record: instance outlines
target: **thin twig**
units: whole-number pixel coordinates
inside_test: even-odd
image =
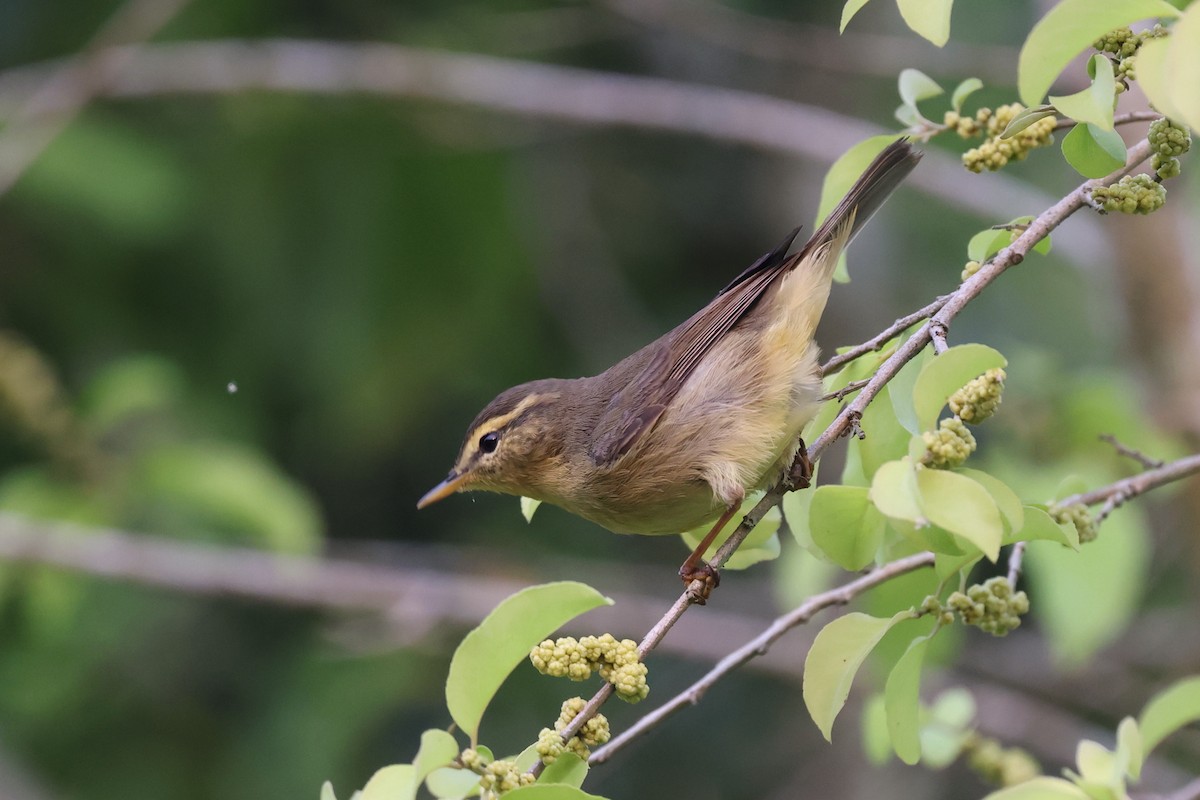
[[[930,334],[932,346],[935,354],[939,355],[950,348],[947,341],[948,333],[948,329],[945,323],[939,320],[930,323]]]
[[[821,396],[820,401],[836,400],[840,402],[848,395],[866,386],[870,379],[862,379],[857,381],[852,381],[840,389]]]
[[[776,641],[792,628],[807,622],[818,612],[831,606],[846,604],[863,592],[895,577],[934,564],[934,553],[922,552],[884,565],[853,581],[835,589],[812,596],[794,610],[776,619],[759,635],[725,657],[700,679],[666,703],[638,720],[635,724],[594,753],[588,761],[592,765],[603,763],[632,740],[644,734],[684,707],[697,704],[706,692],[710,688],[729,673],[758,656],[765,655]]]
[[[1116,482],[1108,486],[1064,498],[1055,503],[1052,509],[1062,509],[1077,504],[1090,505],[1113,503],[1114,509],[1126,501],[1150,490],[1200,472],[1200,454],[1194,454],[1170,462],[1158,468],[1149,470]]]
[[[1139,122],[1145,122],[1157,120],[1163,116],[1162,114],[1154,111],[1134,111],[1114,116],[1113,125],[1121,125]],[[1060,120],[1056,123],[1055,130],[1074,127],[1077,123],[1074,119],[1065,118]]]
[[[1118,441],[1114,434],[1101,434],[1098,439],[1111,445],[1119,454],[1132,459],[1141,464],[1145,469],[1154,469],[1164,466],[1165,462],[1159,459],[1155,459],[1136,449],[1127,446]]]
[[[1026,541],[1019,541],[1014,544],[1010,553],[1008,561],[1008,565],[1007,582],[1011,588],[1016,589],[1018,583],[1021,575],[1023,559],[1026,547]]]
[[[878,351],[891,340],[917,323],[926,319],[939,310],[948,298],[948,295],[937,299],[925,307],[895,321],[889,326],[871,339],[827,360],[820,370],[823,377],[835,373],[851,362],[869,353]]]

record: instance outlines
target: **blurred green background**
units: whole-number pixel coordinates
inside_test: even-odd
[[[0,509],[173,541],[327,557],[351,570],[287,603],[180,577],[104,579],[105,551],[80,552],[73,570],[42,565],[7,546],[0,570],[0,796],[7,798],[313,798],[326,778],[346,797],[380,766],[412,758],[421,729],[449,724],[440,691],[453,645],[507,590],[540,580],[579,578],[618,598],[617,611],[594,624],[636,639],[677,591],[678,540],[623,539],[548,507],[527,526],[511,497],[457,497],[417,514],[414,501],[449,468],[467,421],[499,390],[527,379],[594,373],[676,324],[796,224],[811,225],[828,161],[866,135],[894,129],[895,73],[916,66],[949,85],[976,74],[988,83],[978,103],[1010,102],[1018,47],[1044,4],[958,2],[951,45],[942,52],[907,33],[891,5],[872,3],[838,39],[840,3],[502,0],[498,2],[277,2],[192,0],[144,31],[128,21],[94,40],[121,3],[5,0],[0,9],[0,166],[16,181],[0,198]],[[981,458],[1043,500],[1072,469],[1094,485],[1131,471],[1094,438],[1108,432],[1164,458],[1194,449],[1200,429],[1195,178],[1186,167],[1165,212],[1148,219],[1072,218],[1051,253],[1009,273],[957,322],[951,340],[988,342],[1011,359],[1004,413],[981,437]],[[1167,493],[1113,519],[1145,543],[1117,578],[1129,629],[1104,618],[1075,650],[1056,648],[1050,619],[999,643],[973,638],[930,688],[967,684],[1002,740],[1025,743],[1052,772],[1068,760],[1079,735],[1102,735],[1166,679],[1198,664],[1196,497]],[[829,747],[805,716],[797,677],[807,633],[593,775],[587,788],[614,797],[964,797],[987,791],[968,770],[864,769],[852,712]],[[1079,182],[1051,151],[994,176],[955,171],[958,140],[934,143],[922,171],[858,240],[849,259],[854,282],[836,288],[818,337],[826,350],[860,341],[957,284],[970,234],[1039,210]],[[796,150],[604,120],[606,98],[582,78],[607,76],[618,101],[626,74],[755,93],[797,103]],[[672,695],[818,579],[790,540],[781,561],[728,577],[715,603],[689,621],[651,666],[652,704]],[[216,41],[283,38],[433,48],[456,57],[405,77],[381,68],[312,92],[228,89],[242,62],[222,59]],[[562,101],[596,101],[592,122],[494,108],[486,96],[452,97],[457,56],[491,55],[563,76]],[[498,752],[525,747],[573,690],[519,669],[484,725],[485,740]],[[1153,781],[1200,769],[1200,736],[1182,736]],[[278,75],[325,75],[318,52],[271,62]],[[513,102],[557,102],[541,84],[507,83]],[[417,91],[362,91],[366,77],[414,81]],[[187,63],[180,46],[213,43],[213,59]],[[394,606],[367,595],[368,576],[405,601]],[[704,100],[689,95],[677,111],[704,119]],[[610,715],[618,728],[644,709],[618,708]],[[102,44],[142,47],[114,60]],[[737,118],[752,133],[778,122]]]

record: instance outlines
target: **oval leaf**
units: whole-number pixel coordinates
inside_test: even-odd
[[[1147,755],[1170,734],[1188,724],[1200,720],[1200,676],[1194,676],[1180,681],[1158,694],[1147,704],[1142,713],[1139,722],[1142,739],[1143,756]]]
[[[1118,760],[1126,764],[1126,770],[1129,776],[1135,781],[1139,779],[1144,760],[1144,749],[1139,727],[1136,721],[1130,717],[1125,717],[1119,725],[1117,731],[1117,746]]]
[[[954,90],[952,96],[952,108],[957,112],[961,111],[964,104],[968,97],[976,91],[982,88],[983,82],[977,78],[971,77],[961,82]]]
[[[1056,114],[1056,109],[1051,105],[1041,105],[1025,109],[1017,114],[1009,123],[999,137],[1005,139],[1014,136],[1039,120]]]
[[[1168,69],[1168,59],[1176,34],[1173,30],[1172,36],[1145,41],[1137,51],[1137,83],[1153,106],[1166,116],[1181,121],[1185,119],[1182,110],[1174,105],[1172,90],[1176,84],[1176,78]],[[1191,127],[1200,129],[1200,119],[1190,122]],[[1196,13],[1194,9],[1190,13]]]
[[[543,784],[563,784],[577,788],[581,786],[588,772],[588,764],[573,752],[565,752],[558,756],[552,763],[547,766],[537,781]]]
[[[887,713],[887,723],[893,749],[898,757],[906,764],[915,765],[921,758],[921,746],[919,732],[920,700],[919,696],[920,678],[924,656],[930,640],[929,636],[922,636],[912,642],[893,668],[887,679],[885,687],[885,705]]]
[[[1200,81],[1200,7],[1192,3],[1178,22],[1172,27],[1166,61],[1166,71],[1170,79],[1168,83],[1171,93],[1171,104],[1179,115],[1178,120],[1186,124],[1195,131],[1200,129]]]
[[[518,788],[504,794],[506,800],[606,800],[602,797],[588,793],[574,787],[564,784],[544,784],[539,783]]]
[[[1011,537],[1006,537],[1004,544],[1010,544],[1016,541],[1049,540],[1058,542],[1074,550],[1079,550],[1078,531],[1072,523],[1056,523],[1044,509],[1032,506],[1024,506],[1024,513],[1025,524],[1018,532]]]
[[[979,470],[969,469],[958,469],[958,473],[973,480],[983,486],[995,501],[1005,523],[1006,543],[1008,538],[1024,528],[1024,508],[1018,496],[1007,484],[988,473]]]
[[[402,800],[415,797],[414,780],[416,772],[412,764],[400,764],[383,767],[374,774],[361,792],[361,800]]]
[[[996,561],[1003,536],[1003,524],[995,501],[983,486],[963,475],[943,470],[919,469],[915,475],[921,508],[927,520],[976,546],[990,561]]]
[[[897,4],[904,21],[911,29],[940,48],[948,41],[949,35],[953,0],[897,0]]]
[[[466,769],[460,768],[441,768],[433,771],[426,779],[426,788],[433,796],[442,800],[461,800],[474,792],[478,789],[480,776]]]
[[[921,509],[912,465],[908,457],[900,460],[886,463],[876,471],[868,496],[872,503],[887,517],[903,520],[914,523],[923,523],[927,521]]]
[[[921,430],[934,430],[941,410],[946,404],[950,396],[967,383],[990,369],[1007,366],[1007,362],[1003,355],[994,349],[982,344],[963,344],[949,349],[929,361],[921,371],[913,388],[913,403]]]
[[[1089,795],[1072,783],[1060,778],[1042,776],[987,795],[983,800],[1090,800]]]
[[[1064,138],[1061,147],[1065,159],[1079,174],[1092,179],[1102,178],[1117,170],[1125,164],[1126,147],[1120,135],[1113,130],[1105,131],[1091,124],[1080,124],[1073,127]]]
[[[585,584],[574,582],[557,582],[527,588],[502,601],[481,623],[465,637],[453,655],[446,686],[447,704],[452,717],[473,743],[477,741],[479,723],[489,702],[513,669],[527,657],[532,647],[572,618],[601,605],[611,605],[612,601]]]
[[[832,725],[845,702],[855,675],[865,658],[888,631],[899,622],[912,618],[912,612],[906,609],[889,619],[873,617],[859,612],[852,612],[830,622],[816,636],[805,661],[803,684],[803,696],[810,715],[827,740],[831,740]]]
[[[1111,61],[1103,53],[1092,56],[1089,65],[1089,71],[1094,70],[1095,75],[1090,86],[1079,92],[1066,96],[1050,96],[1050,101],[1058,111],[1064,115],[1081,123],[1091,123],[1103,130],[1111,131],[1113,127],[1113,116],[1116,87]]]
[[[843,32],[851,20],[863,6],[865,6],[868,0],[847,0],[843,8],[839,28],[839,33]]]
[[[1072,59],[1108,31],[1151,17],[1176,17],[1181,12],[1165,0],[1106,0],[1100,4],[1093,0],[1062,0],[1035,25],[1021,49],[1018,66],[1019,94],[1025,106],[1040,104],[1054,81]]]
[[[945,90],[931,78],[919,70],[911,68],[906,68],[899,74],[898,85],[899,94],[906,107],[916,110],[919,101],[943,94]]]
[[[412,790],[414,796],[422,781],[435,770],[450,765],[459,755],[459,746],[453,735],[441,729],[430,729],[422,734],[420,747],[413,761],[414,774]]]
[[[826,485],[817,488],[813,495],[809,513],[809,528],[813,543],[833,561],[847,570],[857,571],[871,563],[882,541],[885,527],[885,518],[868,499],[868,490],[863,487]]]

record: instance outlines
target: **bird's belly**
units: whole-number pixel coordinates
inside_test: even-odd
[[[568,510],[617,533],[648,535],[666,535],[682,533],[715,521],[726,507],[715,498],[711,487],[706,481],[680,476],[678,481],[658,481],[651,485],[638,486],[636,492],[606,491],[603,480],[588,493],[589,502],[571,505]]]

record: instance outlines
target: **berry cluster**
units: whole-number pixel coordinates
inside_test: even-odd
[[[1079,502],[1061,509],[1052,509],[1050,513],[1053,519],[1060,524],[1070,523],[1075,526],[1080,544],[1092,541],[1097,537],[1097,527],[1088,507]]]
[[[460,754],[459,761],[465,768],[480,775],[481,798],[493,798],[519,787],[534,784],[536,777],[519,769],[513,760],[496,760],[488,762],[483,755],[476,750],[468,748]]]
[[[575,736],[564,744],[561,734],[572,721],[585,708],[585,701],[580,697],[573,697],[563,702],[560,714],[553,730],[544,727],[540,732],[536,746],[536,751],[544,764],[550,765],[564,752],[573,752],[585,762],[590,754],[590,748],[601,745],[609,741],[611,735],[608,720],[603,714],[597,714],[586,722]]]
[[[976,440],[960,418],[956,416],[941,420],[938,431],[927,431],[922,434],[926,450],[921,462],[925,466],[936,469],[950,469],[960,466],[976,448]]]
[[[994,109],[980,108],[974,117],[965,117],[954,111],[947,112],[943,120],[945,126],[954,130],[962,138],[972,138],[983,133],[987,137],[981,145],[966,152],[962,157],[964,165],[973,172],[1001,170],[1009,161],[1023,160],[1030,150],[1053,143],[1053,132],[1058,121],[1052,116],[1044,117],[1008,138],[1000,138],[1002,134],[1015,117],[1026,109],[1020,104],[1014,103]]]
[[[1115,75],[1118,80],[1117,88],[1119,93],[1128,88],[1128,82],[1135,79],[1135,71],[1136,55],[1142,44],[1149,39],[1158,38],[1168,35],[1168,31],[1159,23],[1152,28],[1136,34],[1128,27],[1119,28],[1109,32],[1093,43],[1094,49],[1108,54],[1115,63]]]
[[[1177,125],[1167,118],[1163,117],[1152,123],[1148,133],[1148,139],[1154,150],[1152,166],[1160,181],[1178,176],[1181,170],[1178,156],[1182,155],[1190,149],[1191,139],[1187,128]]]
[[[1020,616],[1030,611],[1028,598],[1024,591],[1015,591],[1004,577],[998,576],[969,587],[966,593],[955,592],[947,599],[946,606],[957,613],[964,624],[973,625],[995,636],[1003,636],[1020,626]]]
[[[530,659],[534,667],[541,673],[555,677],[566,677],[575,681],[585,680],[597,671],[603,679],[614,685],[618,697],[628,702],[638,702],[648,695],[647,668],[639,659],[636,643],[628,639],[618,641],[610,633],[600,636],[587,636],[577,640],[571,636],[552,640],[546,640],[532,649]]]
[[[972,732],[963,745],[963,752],[967,757],[967,764],[985,780],[993,784],[1005,787],[1013,786],[1030,780],[1042,774],[1041,767],[1029,753],[1019,748],[1005,748],[996,740]]]
[[[1125,175],[1119,182],[1106,187],[1098,187],[1092,190],[1091,195],[1094,205],[1103,212],[1117,211],[1128,214],[1149,214],[1163,206],[1166,198],[1166,189],[1158,181],[1146,174]]]
[[[963,421],[976,424],[990,417],[1001,402],[1006,374],[1002,368],[995,368],[974,379],[949,397],[949,407],[954,414]]]

